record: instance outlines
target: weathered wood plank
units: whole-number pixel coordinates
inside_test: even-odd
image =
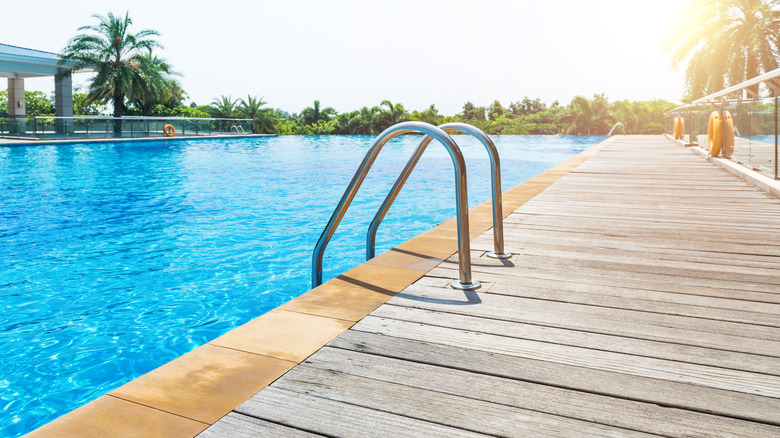
[[[619,278],[623,280],[632,282],[634,288],[645,288],[655,290],[658,283],[665,283],[682,287],[689,286],[715,287],[736,290],[741,290],[768,293],[777,293],[777,284],[772,282],[771,278],[756,278],[764,281],[752,281],[754,277],[744,276],[742,281],[724,274],[715,279],[708,276],[698,275],[696,270],[681,271],[677,270],[675,276],[664,272],[661,268],[644,269],[640,266],[627,264],[614,265],[614,269],[609,269],[608,263],[590,263],[586,261],[578,263],[574,266],[566,259],[557,258],[525,257],[521,255],[522,259],[514,264],[514,277],[521,277],[532,272],[536,275],[545,275],[540,272],[545,272],[549,275],[558,275],[562,272],[571,275],[587,277],[586,281],[595,278],[614,284],[614,282],[603,278]],[[432,276],[452,277],[449,265],[441,265],[428,273]],[[474,264],[473,271],[487,276],[494,275],[490,268]]]
[[[519,225],[518,232],[534,229],[539,232],[550,233],[560,232],[569,233],[581,233],[587,236],[594,234],[612,237],[629,237],[633,238],[665,241],[669,245],[688,247],[692,246],[708,248],[706,245],[712,245],[714,250],[719,250],[722,245],[727,244],[738,245],[737,248],[743,245],[765,247],[772,249],[776,247],[766,234],[742,233],[735,231],[713,233],[708,230],[693,226],[680,226],[659,228],[649,225],[642,227],[627,225],[626,221],[616,220],[606,223],[600,221],[576,220],[569,218],[543,218],[536,215],[511,215],[505,218],[507,231],[513,233],[512,226],[508,225],[510,219]],[[776,252],[767,254],[777,256]]]
[[[777,305],[780,301],[780,294],[743,291],[724,288],[687,286],[678,289],[671,284],[640,284],[630,281],[617,281],[611,282],[598,277],[593,278],[589,277],[572,275],[553,278],[544,271],[529,271],[522,277],[514,277],[510,284],[517,286],[508,291],[501,292],[501,285],[495,289],[485,287],[479,291],[509,295],[522,296],[526,288],[531,292],[542,289],[553,289],[575,293],[591,293],[607,295],[628,296],[639,294],[649,299],[678,303],[698,303],[703,306],[739,310],[764,312],[768,308],[775,308],[764,304]],[[427,276],[422,278],[418,284],[443,287],[448,284],[440,278]],[[654,289],[642,288],[646,286]]]
[[[780,321],[777,317],[780,312],[780,305],[769,302],[755,302],[676,293],[668,293],[647,290],[638,285],[632,288],[618,287],[606,285],[592,285],[574,282],[537,280],[532,282],[527,278],[519,278],[508,274],[505,268],[486,269],[482,268],[475,270],[481,280],[491,283],[490,288],[483,288],[481,292],[487,292],[504,295],[614,308],[718,320],[776,327],[780,327]],[[432,276],[443,271],[432,272]],[[766,295],[775,299],[776,295]]]
[[[772,227],[776,224],[769,213],[763,216],[755,215],[745,211],[731,211],[713,208],[705,210],[699,209],[699,214],[693,217],[692,209],[682,208],[673,212],[658,210],[637,208],[622,202],[616,203],[610,207],[600,206],[575,205],[559,202],[552,206],[532,203],[524,207],[523,214],[530,215],[554,215],[562,218],[613,219],[635,222],[635,225],[646,223],[677,226],[684,225],[712,226],[718,229],[722,228],[724,232],[736,230],[759,232],[763,231],[772,235],[776,230]],[[700,214],[711,211],[711,214]],[[636,196],[630,199],[637,200]]]
[[[370,409],[355,405],[276,388],[272,385],[264,389],[235,409],[237,413],[288,426],[303,430],[331,436],[350,437],[383,436],[435,437],[481,437],[486,435],[408,417]]]
[[[262,420],[252,417],[231,412],[221,419],[216,423],[198,435],[198,438],[217,438],[221,437],[240,438],[272,437],[287,438],[308,438],[321,437],[322,435],[311,433]]]
[[[612,235],[614,233],[621,235],[641,237],[662,237],[666,239],[700,240],[709,243],[723,242],[728,243],[760,245],[772,246],[778,240],[772,238],[778,235],[777,230],[765,229],[760,233],[734,229],[720,231],[720,226],[714,231],[701,227],[697,227],[695,223],[667,224],[647,222],[639,226],[628,221],[619,219],[610,219],[582,218],[548,215],[513,214],[505,218],[506,227],[510,228],[509,224],[518,224],[527,227],[534,226],[542,230],[548,229],[552,231],[561,229],[571,231]]]
[[[637,271],[653,273],[665,272],[669,275],[690,276],[698,274],[713,279],[722,279],[731,280],[739,278],[749,279],[753,282],[769,283],[775,285],[780,283],[780,270],[764,267],[718,265],[714,264],[680,259],[674,260],[662,257],[655,257],[634,250],[601,252],[597,251],[579,252],[573,249],[565,250],[559,250],[525,247],[523,251],[512,258],[514,263],[523,263],[525,258],[543,259],[546,263],[549,259],[560,260],[575,267],[579,262],[585,267],[604,266],[603,270],[623,270],[627,268]]]
[[[385,318],[374,317],[370,315],[353,326],[353,330],[373,333],[432,343],[459,348],[526,358],[623,374],[681,383],[687,383],[731,391],[777,398],[780,402],[780,377],[776,376],[667,360],[568,345],[563,345],[472,331],[467,331]]]
[[[534,383],[526,381],[451,368],[446,365],[432,365],[353,351],[326,347],[317,354],[306,361],[305,365],[337,373],[350,374],[376,380],[402,384],[472,399],[480,400],[602,424],[667,436],[708,436],[750,434],[754,436],[770,436],[780,432],[780,428],[768,425],[654,404]],[[404,342],[398,346],[405,348],[425,348],[423,344]],[[491,355],[478,363],[491,361]],[[389,344],[394,339],[386,339]]]
[[[578,435],[596,437],[649,436],[643,433],[520,408],[509,405],[505,402],[488,402],[459,394],[453,395],[436,390],[424,389],[399,382],[366,378],[349,373],[302,365],[293,370],[273,386],[277,388],[400,415],[455,427],[464,430],[498,436],[531,436],[536,435],[565,437],[570,435],[572,430],[576,430]]]
[[[780,257],[736,253],[723,250],[719,251],[709,246],[703,246],[699,248],[689,248],[671,244],[658,239],[652,240],[643,240],[603,235],[598,237],[586,236],[575,233],[557,232],[540,234],[531,229],[524,229],[519,231],[512,230],[504,233],[505,241],[511,244],[514,251],[518,253],[525,253],[530,250],[541,251],[567,251],[583,245],[589,245],[589,254],[600,255],[610,255],[617,251],[633,251],[647,257],[663,260],[683,260],[700,263],[729,266],[740,266],[764,268],[780,268]],[[484,234],[471,242],[472,249],[492,250],[493,239],[492,235]]]
[[[372,316],[381,318],[394,319],[410,322],[511,337],[629,354],[718,367],[780,376],[780,360],[776,357],[754,354],[750,354],[665,342],[655,341],[528,324],[508,323],[504,320],[481,318],[468,315],[468,306],[463,306],[463,313],[455,313],[427,310],[404,306],[396,305],[397,301],[373,311]]]
[[[448,306],[447,311],[451,313],[466,312],[473,316],[576,330],[711,348],[715,349],[780,357],[780,338],[777,334],[777,329],[703,319],[583,305],[506,296],[486,293],[477,294],[479,305],[465,306],[469,302],[462,292],[455,292],[453,300],[442,300],[439,290],[428,295],[416,285],[414,291],[403,292],[390,300],[391,304],[442,312],[442,305]]]
[[[657,404],[666,407],[671,407],[780,426],[780,399],[639,376],[632,376],[611,372],[494,353],[490,354],[473,354],[470,350],[459,347],[452,347],[430,342],[404,339],[353,330],[344,333],[330,343],[332,347],[378,355],[408,361],[440,366],[487,375],[512,379],[625,399]]]

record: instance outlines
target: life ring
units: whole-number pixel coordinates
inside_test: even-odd
[[[679,119],[679,135],[678,139],[682,140],[685,134],[685,124],[684,119],[685,118],[681,117]]]
[[[676,141],[679,137],[679,127],[680,129],[679,117],[675,116],[674,118],[673,129],[673,136]]]
[[[723,111],[722,130],[722,154],[724,158],[730,158],[735,151],[734,130],[733,118],[729,111]]]
[[[723,131],[721,115],[719,111],[713,111],[710,116],[708,126],[708,151],[711,156],[716,157],[720,155],[722,146]]]
[[[167,124],[163,126],[163,132],[165,136],[169,137],[173,137],[175,134],[175,129],[171,124]]]

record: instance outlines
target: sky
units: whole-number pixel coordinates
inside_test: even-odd
[[[610,101],[664,99],[678,103],[684,92],[684,68],[673,69],[661,47],[672,20],[685,4],[679,0],[578,0],[375,1],[364,0],[198,1],[38,0],[34,2],[4,2],[0,43],[59,53],[82,25],[97,24],[93,15],[130,13],[134,30],[155,29],[164,48],[155,53],[171,62],[190,101],[203,105],[222,95],[235,97],[262,96],[269,106],[296,114],[316,100],[341,112],[377,105],[384,99],[403,104],[407,110],[422,110],[434,103],[444,116],[460,112],[466,101],[485,107],[497,99],[505,106],[526,96],[549,104],[556,100],[565,105],[576,95],[590,96],[604,92]],[[53,91],[53,79],[26,79],[26,90]],[[74,82],[85,87],[90,75],[80,74]]]

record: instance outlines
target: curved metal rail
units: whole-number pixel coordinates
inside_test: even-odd
[[[448,123],[438,127],[447,133],[458,131],[474,136],[484,145],[490,157],[492,194],[494,251],[487,254],[490,258],[508,259],[513,254],[504,252],[503,225],[502,197],[500,171],[500,162],[498,152],[494,143],[484,132],[473,126],[463,123]],[[422,141],[404,168],[379,209],[369,226],[366,241],[366,261],[375,257],[375,241],[378,228],[402,188],[433,138],[427,135]]]
[[[437,127],[423,122],[403,122],[392,126],[385,130],[374,140],[361,164],[358,168],[319,239],[313,252],[312,261],[312,288],[322,284],[322,263],[324,251],[376,158],[384,145],[395,136],[412,132],[422,133],[444,145],[449,153],[454,165],[456,184],[456,210],[459,251],[459,279],[452,282],[452,287],[465,290],[472,290],[480,287],[479,283],[471,279],[470,245],[468,217],[467,182],[465,162],[462,154],[459,148],[452,138],[444,131]]]
[[[613,131],[615,130],[617,126],[621,126],[623,129],[623,135],[626,136],[626,130],[625,125],[621,122],[617,122],[611,129],[607,135],[608,136],[612,135]]]

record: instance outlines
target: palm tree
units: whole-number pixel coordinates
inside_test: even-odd
[[[689,98],[697,98],[755,77],[768,71],[778,68],[778,60],[780,37],[780,11],[776,10],[780,0],[691,0],[672,29],[664,45],[664,50],[671,55],[672,65],[676,66],[686,61],[686,85]],[[757,85],[750,90],[755,94],[759,90]]]
[[[408,120],[409,116],[403,105],[399,103],[394,105],[393,103],[388,100],[383,100],[380,105],[380,107],[384,105],[388,109],[381,108],[380,121],[381,121],[382,129],[384,129],[402,121]]]
[[[370,108],[365,106],[360,109],[358,116],[362,126],[357,133],[365,135],[371,135],[376,134],[375,127],[378,117],[381,112],[379,108],[375,106]]]
[[[640,104],[640,102],[629,102],[627,100],[612,102],[611,109],[617,121],[624,123],[624,131],[627,133],[639,133],[639,127],[642,121],[639,113],[643,113],[646,107],[642,105],[634,105],[636,104]]]
[[[151,115],[158,104],[171,108],[181,103],[186,95],[178,81],[171,76],[179,74],[172,71],[171,66],[163,59],[148,53],[138,57],[138,70],[132,79],[131,94],[128,95],[128,99],[135,106],[141,109],[144,115]]]
[[[241,116],[252,120],[252,133],[271,133],[275,132],[275,128],[278,118],[275,111],[269,108],[262,108],[266,103],[261,96],[259,99],[253,96],[247,95],[247,100],[239,99],[238,111]]]
[[[143,64],[139,58],[152,52],[152,48],[162,47],[154,38],[160,34],[153,30],[143,30],[135,34],[128,32],[132,21],[127,14],[122,18],[109,14],[105,17],[93,15],[101,22],[97,25],[79,27],[79,31],[87,31],[72,38],[63,51],[62,58],[75,61],[74,70],[87,67],[95,68],[96,74],[89,85],[88,102],[112,100],[114,108],[114,117],[121,118],[125,105],[125,97],[133,94],[134,78],[139,74]],[[121,133],[121,123],[118,119],[114,126],[114,133]]]
[[[233,100],[231,96],[225,96],[223,95],[218,98],[213,99],[211,105],[211,109],[216,117],[221,118],[234,118],[238,110],[238,106],[239,100]]]
[[[443,117],[438,114],[438,110],[433,103],[430,107],[425,110],[420,112],[416,111],[413,111],[409,119],[413,120],[420,121],[435,125],[439,125],[441,120]]]
[[[603,94],[599,95],[597,93],[592,101],[582,96],[576,96],[569,106],[567,114],[564,116],[564,120],[570,123],[568,130],[568,134],[583,135],[591,135],[606,134],[610,127],[610,124],[613,118],[610,112],[610,108],[607,100]]]
[[[316,125],[321,120],[326,122],[338,114],[332,107],[327,107],[323,109],[320,108],[321,105],[319,100],[315,100],[313,106],[305,108],[301,113],[301,117],[302,117],[305,125]]]

